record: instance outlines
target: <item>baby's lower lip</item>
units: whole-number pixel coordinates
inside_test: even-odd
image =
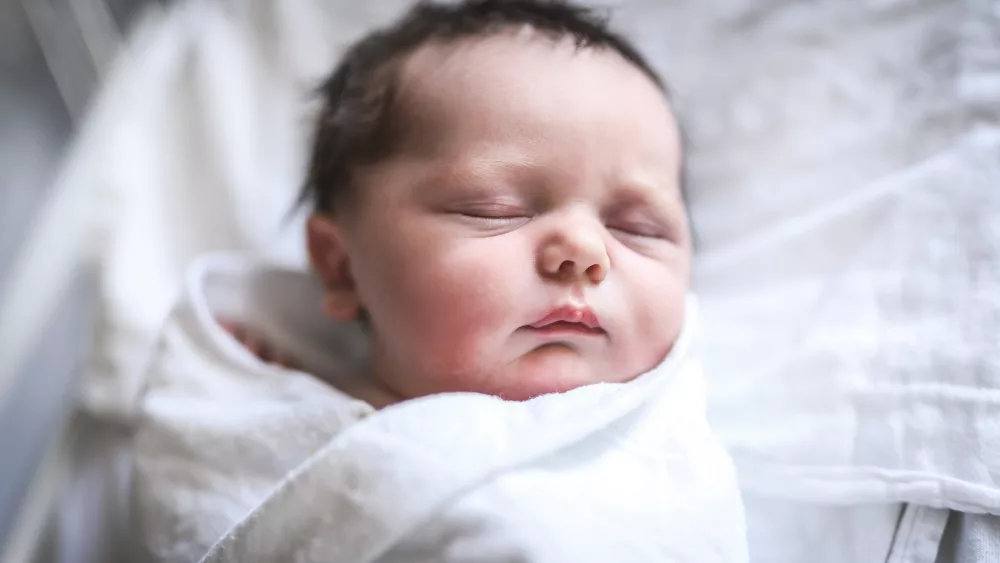
[[[606,333],[604,330],[596,327],[592,328],[580,323],[561,321],[539,327],[527,326],[524,328],[534,333],[547,336],[574,336],[578,335],[593,336],[600,336]]]

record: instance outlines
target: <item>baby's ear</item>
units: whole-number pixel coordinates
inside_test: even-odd
[[[349,257],[339,224],[331,217],[321,214],[315,214],[307,222],[307,245],[311,265],[323,281],[325,293],[323,304],[323,311],[334,320],[341,322],[355,321],[362,306],[351,271]]]

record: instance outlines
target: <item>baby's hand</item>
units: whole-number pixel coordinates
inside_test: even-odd
[[[261,332],[243,323],[219,318],[219,323],[228,333],[255,356],[263,362],[290,369],[298,369],[297,364],[290,356],[272,346]]]

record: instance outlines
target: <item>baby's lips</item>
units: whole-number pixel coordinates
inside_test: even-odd
[[[596,314],[588,306],[562,305],[554,309],[543,318],[530,325],[533,328],[540,328],[557,323],[578,323],[590,329],[601,329],[601,324]]]

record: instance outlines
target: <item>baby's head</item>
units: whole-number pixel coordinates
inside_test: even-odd
[[[691,243],[681,184],[682,152],[678,128],[659,79],[635,50],[587,11],[560,2],[483,0],[444,5],[419,4],[392,27],[368,36],[352,47],[322,89],[324,107],[319,119],[305,196],[314,201],[315,213],[307,225],[310,262],[325,284],[324,311],[337,321],[351,321],[364,314],[370,326],[374,377],[404,399],[445,391],[475,391],[519,400],[603,381],[628,381],[658,364],[670,350],[681,329],[691,259]]]

